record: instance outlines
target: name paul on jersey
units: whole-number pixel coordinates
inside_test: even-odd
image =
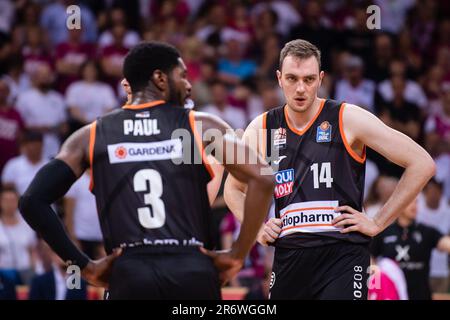
[[[149,136],[158,134],[162,133],[158,127],[157,119],[136,119],[134,120],[130,119],[126,119],[123,124],[124,135],[143,136]]]

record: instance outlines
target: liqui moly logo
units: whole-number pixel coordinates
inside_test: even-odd
[[[293,187],[295,175],[294,174],[294,169],[287,169],[280,171],[276,172],[275,177],[276,182],[275,191],[275,198],[277,199],[285,196],[293,192]]]

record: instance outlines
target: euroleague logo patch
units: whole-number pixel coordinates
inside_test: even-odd
[[[288,170],[284,170],[276,172],[275,175],[276,184],[274,194],[275,192],[275,198],[277,199],[285,196],[293,192],[294,174],[294,169],[286,169]]]
[[[122,146],[120,146],[116,148],[115,153],[116,157],[120,159],[122,159],[126,158],[127,154],[127,149]]]
[[[324,121],[317,127],[316,142],[321,143],[326,142],[330,142],[331,140],[331,136],[332,128],[331,124],[327,121]]]

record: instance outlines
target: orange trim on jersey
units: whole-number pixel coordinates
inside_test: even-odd
[[[287,104],[284,108],[284,113],[286,121],[290,130],[294,132],[295,134],[299,135],[303,135],[312,125],[316,120],[320,114],[323,108],[325,103],[325,99],[320,99],[322,100],[318,111],[314,117],[309,122],[304,129],[300,130],[299,130],[290,122],[287,111]]]
[[[285,228],[283,228],[281,232],[285,232],[284,231],[296,228],[313,227],[319,227],[330,226],[334,226],[331,224],[308,224],[304,225],[298,226],[293,226]]]
[[[335,207],[313,207],[311,208],[302,208],[290,210],[287,211],[280,216],[281,219],[283,217],[287,214],[294,212],[306,211],[317,210],[334,210]]]
[[[347,151],[354,160],[362,164],[365,162],[366,158],[366,148],[364,145],[362,156],[358,155],[352,148],[349,144],[346,138],[343,125],[343,113],[345,105],[345,103],[342,103],[339,113],[339,127],[341,136],[344,144]]]
[[[266,159],[267,155],[266,156],[267,142],[267,112],[265,112],[262,117],[262,125],[263,133],[262,140],[261,153],[264,159]]]
[[[189,122],[194,135],[195,141],[201,153],[202,159],[202,161],[205,166],[211,177],[211,179],[213,179],[215,175],[211,165],[207,159],[207,158],[203,145],[202,139],[196,128],[195,123],[195,112],[191,110],[189,113]]]
[[[89,144],[89,154],[90,174],[90,184],[89,188],[92,192],[94,185],[93,166],[94,154],[94,150],[96,135],[96,127],[97,121],[94,121],[91,125],[90,129]]]
[[[156,101],[135,105],[133,105],[127,104],[122,107],[124,109],[129,109],[134,110],[147,108],[152,107],[165,103],[165,101],[163,100],[156,100]]]

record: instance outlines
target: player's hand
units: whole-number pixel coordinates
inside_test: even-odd
[[[344,233],[354,232],[357,231],[371,237],[375,236],[381,232],[382,228],[366,215],[354,209],[349,206],[341,206],[335,208],[335,212],[339,212],[343,213],[332,221],[333,226],[344,228],[339,232]]]
[[[262,245],[264,246],[268,246],[269,244],[274,242],[278,237],[281,232],[282,224],[282,223],[281,219],[275,218],[270,218],[263,226],[258,233],[257,237],[257,241]]]
[[[235,256],[233,250],[212,251],[201,247],[200,250],[202,253],[212,258],[215,266],[218,269],[220,281],[222,286],[228,282],[235,277],[243,266],[244,262],[244,259],[240,259]]]
[[[103,258],[98,260],[90,261],[82,271],[82,275],[90,284],[95,286],[107,288],[108,286],[110,273],[114,262],[120,255],[122,253],[122,249],[115,249],[113,253]]]

